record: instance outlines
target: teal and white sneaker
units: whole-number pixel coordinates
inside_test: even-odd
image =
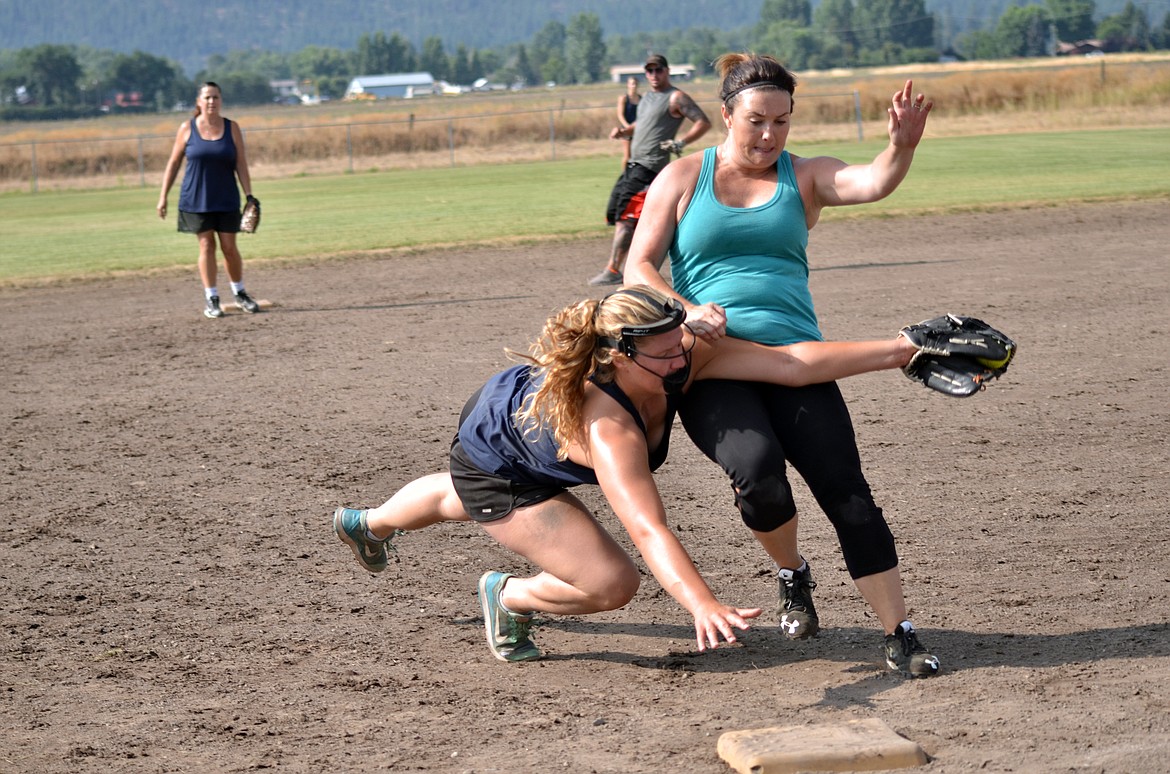
[[[387,567],[388,554],[387,549],[397,552],[390,540],[402,532],[398,529],[389,538],[379,541],[369,538],[367,520],[368,510],[363,510],[341,507],[336,509],[333,519],[334,530],[340,540],[350,547],[360,564],[371,573],[379,573]]]
[[[500,593],[506,581],[514,576],[510,574],[490,571],[481,576],[479,583],[479,597],[484,618],[487,643],[494,656],[501,661],[516,662],[538,659],[542,656],[539,648],[528,638],[533,614],[521,615],[506,610],[500,600]]]

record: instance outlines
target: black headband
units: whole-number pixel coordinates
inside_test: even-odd
[[[663,314],[663,318],[651,323],[627,326],[622,327],[620,341],[599,335],[598,342],[601,346],[613,348],[632,358],[636,353],[636,347],[633,339],[661,335],[681,326],[685,318],[685,310],[674,298],[667,298],[666,302],[661,302],[656,298],[640,291],[632,289],[621,289],[604,297],[598,304],[598,310],[608,298],[617,295],[629,295],[648,302],[651,306],[661,310]]]
[[[721,99],[725,104],[733,97],[744,91],[755,88],[764,87],[772,87],[778,90],[787,91],[787,87],[779,83],[771,81],[758,81],[734,89]]]

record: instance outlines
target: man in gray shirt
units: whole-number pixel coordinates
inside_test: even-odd
[[[667,60],[662,54],[653,54],[647,58],[644,67],[650,91],[642,96],[638,104],[636,121],[628,127],[615,127],[610,134],[612,139],[632,138],[630,161],[612,189],[607,209],[607,222],[616,227],[608,264],[602,272],[589,281],[594,285],[617,285],[622,283],[622,271],[641,210],[646,190],[657,175],[671,160],[671,154],[681,154],[684,146],[698,140],[711,128],[710,119],[689,95],[671,85]],[[673,139],[685,119],[693,123],[681,140]]]

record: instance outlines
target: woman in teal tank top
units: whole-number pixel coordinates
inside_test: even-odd
[[[888,110],[889,145],[868,164],[851,165],[831,157],[803,158],[785,151],[794,105],[795,77],[771,57],[731,53],[720,58],[722,117],[728,133],[723,144],[672,163],[659,175],[648,194],[627,262],[626,280],[674,293],[687,307],[687,322],[699,336],[715,340],[727,335],[775,344],[822,339],[808,285],[807,237],[825,207],[868,203],[888,196],[907,175],[932,105],[908,83],[894,95]],[[936,674],[940,662],[919,641],[907,614],[893,536],[864,476],[848,410],[835,383],[788,388],[713,379],[690,392],[679,408],[685,429],[699,448],[728,472],[743,521],[778,567],[780,627],[791,640],[815,636],[820,625],[811,594],[816,585],[798,546],[796,509],[786,471],[789,464],[800,474],[836,530],[848,571],[884,629],[883,655],[889,667],[918,677]],[[658,272],[669,254],[673,289]]]

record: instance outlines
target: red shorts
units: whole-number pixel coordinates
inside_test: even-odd
[[[618,220],[636,220],[640,218],[641,213],[646,195],[646,191],[640,191],[632,196],[630,200],[619,216]]]

